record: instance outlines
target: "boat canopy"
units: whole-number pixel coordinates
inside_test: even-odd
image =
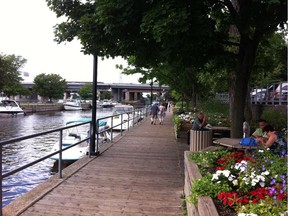
[[[83,123],[90,122],[93,120],[90,118],[80,118],[80,119],[68,121],[67,120],[66,125],[76,123]],[[105,121],[104,121],[100,120],[99,122],[99,126],[104,126],[108,123]]]

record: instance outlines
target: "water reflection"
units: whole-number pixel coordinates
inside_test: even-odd
[[[0,141],[17,137],[28,135],[45,131],[56,128],[63,127],[67,121],[86,117],[91,117],[91,111],[63,111],[61,112],[49,112],[32,114],[25,116],[21,115],[14,117],[10,116],[0,117]],[[2,159],[2,165],[3,173],[8,172],[44,156],[50,153],[53,146],[59,140],[59,131],[51,134],[3,146]],[[3,185],[2,189],[3,193],[3,207],[21,195],[27,192],[50,177],[53,173],[52,169],[54,164],[54,160],[47,159],[12,176],[8,177],[3,180]],[[111,109],[107,109],[105,110],[97,111],[97,118],[111,115]]]

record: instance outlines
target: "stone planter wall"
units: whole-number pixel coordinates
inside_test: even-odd
[[[188,216],[219,216],[219,215],[213,201],[210,197],[200,197],[198,200],[198,205],[196,206],[186,201],[187,209]],[[192,181],[197,179],[202,178],[202,177],[198,169],[198,167],[194,162],[189,160],[189,156],[190,152],[189,151],[185,151],[184,156],[184,160],[185,178],[184,191],[186,199],[191,193],[191,191]]]

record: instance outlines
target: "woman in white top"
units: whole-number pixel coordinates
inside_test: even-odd
[[[166,114],[166,112],[165,105],[163,104],[159,106],[159,117],[160,125],[163,125],[163,121]]]

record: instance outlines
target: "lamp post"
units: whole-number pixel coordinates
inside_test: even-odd
[[[150,100],[150,104],[152,107],[153,100],[152,96],[153,90],[153,82],[152,80],[150,84],[151,88]]]
[[[92,123],[91,127],[92,127],[90,130],[92,134],[91,133],[91,138],[90,142],[89,151],[90,155],[98,155],[99,153],[98,144],[96,147],[95,145],[96,133],[97,131],[96,126],[97,128],[96,122],[97,124],[96,118],[96,114],[97,108],[96,110],[97,104],[96,100],[97,98],[97,78],[98,72],[97,68],[98,62],[97,56],[94,55],[93,58],[93,89],[92,96],[93,94],[92,101]]]
[[[151,89],[151,94],[150,101],[150,105],[152,105],[153,101],[153,83],[158,81],[156,80],[153,81],[153,78],[150,83]]]

